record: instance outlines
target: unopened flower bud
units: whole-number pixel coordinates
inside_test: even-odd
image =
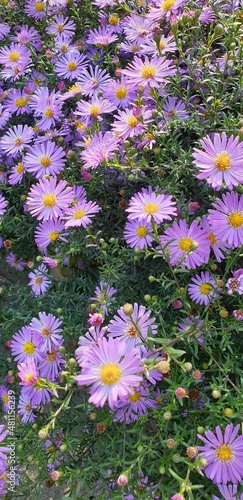
[[[122,474],[117,478],[117,482],[118,486],[126,486],[128,483],[128,477],[124,474]]]
[[[224,285],[224,281],[222,280],[217,280],[216,283],[219,288],[222,288]]]
[[[173,449],[175,447],[175,443],[174,439],[169,439],[166,441],[166,445],[168,449]]]
[[[59,477],[60,479],[60,474],[57,470],[53,470],[55,471],[50,472],[50,479],[53,481],[58,481]]]
[[[223,318],[227,318],[229,313],[228,312],[227,310],[221,310],[219,313],[220,317]]]
[[[167,361],[162,361],[158,362],[155,366],[156,370],[160,373],[163,374],[167,374],[170,370],[170,363]]]
[[[208,465],[208,463],[206,459],[204,458],[200,458],[200,466],[204,468]]]
[[[232,416],[234,412],[233,409],[229,408],[225,408],[224,413],[226,417],[230,417]]]
[[[180,387],[176,389],[175,393],[176,397],[178,397],[180,399],[184,398],[186,395],[186,390],[183,388]]]
[[[124,311],[125,315],[130,316],[132,315],[134,308],[133,310],[133,305],[129,303],[127,303],[123,305],[123,313]]]
[[[187,372],[191,371],[193,367],[191,363],[189,362],[185,362],[182,367],[185,372]]]
[[[171,412],[168,411],[164,413],[163,416],[166,421],[169,421],[172,417],[172,416]]]
[[[195,458],[197,456],[198,452],[198,451],[196,447],[188,447],[186,451],[187,456],[190,458]]]
[[[42,428],[38,433],[38,438],[41,440],[46,440],[48,437],[48,430],[46,428]]]
[[[215,399],[219,399],[221,397],[221,393],[220,391],[215,389],[215,390],[212,391],[212,397]]]
[[[175,463],[179,463],[181,460],[181,455],[179,454],[174,454],[172,458],[173,462]]]

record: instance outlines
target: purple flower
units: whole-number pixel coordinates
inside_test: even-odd
[[[233,271],[233,277],[229,279],[226,283],[226,287],[228,290],[228,294],[239,293],[237,294],[242,295],[243,293],[243,273],[236,275],[235,271],[234,273]]]
[[[222,195],[222,200],[217,198],[213,206],[216,209],[209,209],[209,214],[208,219],[214,233],[218,237],[224,242],[226,242],[234,248],[242,247],[243,242],[243,194],[238,198],[238,193],[233,192]]]
[[[59,174],[63,169],[66,161],[65,157],[65,153],[63,149],[58,147],[52,142],[48,140],[45,142],[40,144],[36,144],[32,147],[29,148],[27,154],[24,156],[23,161],[25,165],[27,171],[31,173],[38,179],[43,179],[46,175],[50,175],[54,176]]]
[[[32,290],[36,296],[38,296],[44,294],[52,282],[51,281],[46,275],[48,270],[44,264],[41,264],[38,268],[28,274],[29,279],[30,277],[30,281],[27,285],[31,286]]]
[[[221,485],[217,485],[220,492],[224,499],[225,500],[243,500],[243,493],[239,495],[239,493],[237,496],[237,484],[229,484],[227,485],[223,484]],[[213,495],[212,500],[220,500],[217,496]]]
[[[65,228],[64,223],[59,220],[48,220],[41,223],[37,227],[35,231],[35,241],[38,247],[44,251],[46,251],[47,247],[52,243],[59,240],[66,242],[69,241],[64,237],[68,235],[68,232],[62,233]]]
[[[62,358],[61,354],[58,350],[54,349],[56,350],[48,351],[45,356],[38,365],[39,370],[41,378],[47,378],[51,381],[55,381],[58,376],[59,372],[63,369],[65,364],[66,364],[66,360]]]
[[[152,219],[154,222],[159,224],[165,220],[171,220],[172,216],[176,214],[175,202],[172,200],[172,196],[158,193],[154,192],[151,186],[150,185],[147,189],[142,187],[142,191],[136,194],[130,199],[129,206],[126,210],[129,213],[128,218],[130,220],[138,219],[139,220],[145,220],[149,223]]]
[[[118,315],[115,315],[113,319],[109,322],[108,327],[109,332],[108,337],[118,338],[122,341],[125,341],[126,347],[126,353],[132,349],[136,347],[139,353],[141,353],[146,349],[142,341],[149,335],[155,335],[157,331],[157,325],[155,325],[155,318],[150,318],[151,311],[146,309],[144,306],[139,306],[136,302],[133,307],[133,313],[129,316],[124,312],[124,308],[122,307],[117,311]]]
[[[204,338],[202,334],[202,331],[203,321],[199,320],[193,316],[185,318],[184,322],[179,323],[178,326],[178,330],[177,334],[179,335],[183,330],[187,329],[187,333],[185,334],[184,339],[186,335],[186,338],[190,341],[192,341],[193,337],[197,339],[197,340],[201,345],[204,341]]]
[[[86,96],[93,97],[97,98],[100,92],[104,91],[111,81],[110,75],[104,70],[102,70],[96,65],[95,67],[89,66],[89,69],[84,69],[80,77],[79,81],[82,87],[82,94]]]
[[[150,393],[147,389],[140,385],[139,387],[133,389],[133,393],[129,395],[125,398],[120,399],[117,403],[115,409],[116,412],[113,421],[116,422],[120,422],[124,421],[128,424],[132,423],[137,420],[141,416],[146,415],[148,408],[157,408],[159,407],[155,399],[150,397]]]
[[[34,133],[32,128],[25,125],[17,125],[11,129],[4,135],[0,141],[0,145],[3,151],[10,154],[14,156],[18,153],[22,151],[31,141]]]
[[[3,404],[3,406],[4,412],[8,412],[10,407],[9,406],[9,396],[8,394],[9,392],[6,386],[4,385],[0,385],[0,399],[2,400]]]
[[[0,216],[4,214],[6,211],[5,209],[8,203],[3,196],[1,192],[0,193]]]
[[[94,133],[91,140],[88,144],[82,144],[85,146],[85,150],[82,151],[80,156],[84,162],[83,168],[97,168],[103,162],[107,164],[108,159],[113,157],[118,146],[118,141],[111,132],[105,132],[104,134],[100,132],[101,133]]]
[[[22,258],[18,259],[17,258],[16,254],[15,254],[12,252],[10,252],[6,258],[6,261],[10,266],[18,271],[23,271],[26,265]]]
[[[45,219],[43,220],[55,219],[62,215],[64,210],[66,210],[68,206],[73,200],[73,193],[71,188],[67,187],[67,182],[61,180],[58,183],[56,177],[50,177],[50,179],[44,179],[39,181],[36,185],[32,186],[27,198],[27,205],[32,216],[37,217],[38,220]]]
[[[215,289],[217,288],[216,282],[212,275],[208,271],[200,273],[202,274],[198,275],[191,279],[194,284],[189,284],[188,289],[188,293],[191,299],[197,303],[207,305],[215,298],[218,296],[218,295]]]
[[[215,430],[216,435],[210,430],[205,432],[205,437],[198,435],[198,437],[206,444],[203,446],[196,446],[201,451],[200,456],[207,460],[207,465],[205,469],[205,476],[217,484],[226,484],[228,481],[236,484],[242,480],[243,476],[243,435],[240,435],[237,439],[236,436],[240,428],[239,424],[234,427],[233,424],[228,424],[225,429],[224,436],[222,433],[221,429],[218,425]]]
[[[158,21],[162,19],[164,16],[168,20],[170,20],[170,18],[174,13],[176,16],[181,9],[182,5],[186,3],[186,0],[162,0],[158,0],[156,1],[156,5],[155,7],[151,7],[146,17],[150,20],[153,21]]]
[[[34,112],[34,116],[39,118],[36,123],[37,127],[44,131],[48,130],[55,126],[56,121],[60,122],[63,116],[62,111],[62,102],[60,98],[60,94],[53,91],[50,93],[48,87],[42,87],[37,89],[33,95],[31,96],[30,105]]]
[[[207,233],[196,220],[192,222],[191,226],[188,227],[185,219],[179,221],[179,223],[173,221],[172,227],[167,229],[160,239],[161,246],[165,246],[164,251],[165,253],[168,249],[170,253],[170,262],[172,266],[178,266],[184,268],[194,269],[198,266],[208,262],[210,250],[210,243],[207,237]]]
[[[95,296],[90,298],[91,302],[97,303],[97,307],[100,307],[104,315],[108,315],[108,309],[107,309],[114,299],[114,295],[116,294],[117,290],[111,286],[106,282],[100,281],[99,285],[96,287],[94,292]]]
[[[63,331],[61,327],[62,325],[62,321],[58,319],[52,314],[47,314],[44,312],[39,312],[39,319],[35,318],[32,319],[29,326],[32,330],[40,335],[41,340],[40,344],[40,348],[41,352],[51,351],[57,349],[62,343],[62,336],[58,334]]]
[[[22,392],[19,399],[18,408],[18,413],[21,417],[21,422],[25,424],[34,422],[37,416],[33,413],[33,409],[36,408],[36,405],[33,405],[29,398],[24,394]]]
[[[239,310],[235,310],[234,309],[233,314],[237,321],[238,320],[243,320],[243,309],[237,309]]]
[[[194,158],[193,162],[201,172],[196,177],[199,179],[207,179],[208,184],[211,184],[213,188],[220,189],[224,182],[229,189],[233,189],[233,187],[243,182],[243,175],[241,166],[243,161],[243,142],[239,142],[240,138],[232,136],[228,139],[224,131],[222,135],[217,133],[212,135],[212,139],[208,136],[202,140],[199,141],[204,150],[203,151],[195,148],[192,154]]]
[[[113,409],[118,399],[134,393],[132,387],[136,387],[140,385],[142,378],[143,367],[136,349],[132,350],[126,355],[126,344],[117,339],[107,339],[103,338],[97,340],[97,345],[94,345],[92,349],[87,350],[85,354],[85,359],[82,364],[82,373],[75,378],[79,385],[92,385],[88,402],[93,404],[99,407],[103,407],[107,399],[110,408]]]
[[[0,446],[0,459],[4,461],[5,463],[7,460],[7,458],[6,453],[10,452],[10,447]],[[9,433],[10,432],[6,429],[4,429],[4,425],[0,425],[0,443],[2,442]]]
[[[72,80],[79,78],[82,74],[83,70],[87,65],[87,61],[86,57],[80,54],[78,50],[74,50],[61,57],[59,61],[56,63],[55,68],[56,73],[59,77],[63,77]]]
[[[67,209],[64,216],[62,217],[65,222],[65,229],[71,227],[79,227],[81,226],[85,228],[92,223],[91,217],[92,219],[97,212],[101,210],[101,209],[95,202],[83,200],[83,201],[77,203],[74,207]]]
[[[135,117],[136,113],[135,109],[128,108],[123,111],[119,110],[117,115],[114,116],[116,119],[112,125],[112,128],[114,132],[116,137],[118,138],[126,139],[130,137],[135,137],[142,134],[147,128],[148,123],[152,122],[152,115],[151,110],[146,108],[140,109],[140,116],[136,116]]]
[[[186,108],[183,102],[175,96],[169,96],[165,101],[163,107],[163,113],[166,120],[166,121],[170,121],[174,119],[181,120],[185,120],[190,118],[190,116],[186,109]]]
[[[151,246],[153,242],[153,233],[152,226],[145,220],[134,220],[126,222],[124,233],[124,238],[126,242],[132,249],[137,247],[143,249]]]
[[[110,81],[106,86],[103,93],[105,98],[109,99],[110,102],[119,108],[124,109],[128,107],[135,99],[136,95],[134,89],[131,88],[131,84],[128,83],[127,79],[123,76],[121,76],[121,79],[116,81],[114,80]]]
[[[223,243],[220,238],[215,235],[209,223],[207,216],[203,216],[201,222],[201,227],[207,231],[207,234],[206,239],[209,241],[210,247],[213,251],[217,262],[221,262],[225,257],[223,253],[224,250],[228,255],[228,250],[231,246],[225,242]]]
[[[76,350],[75,353],[77,360],[80,366],[82,366],[83,361],[85,361],[85,354],[87,349],[91,349],[92,350],[93,345],[97,345],[97,341],[99,338],[103,338],[103,337],[107,331],[108,326],[100,328],[100,326],[95,327],[91,326],[88,331],[84,336],[80,336],[79,339],[79,343],[78,341],[79,346]]]
[[[117,35],[113,33],[113,30],[109,27],[100,27],[97,29],[91,30],[88,32],[88,36],[87,41],[86,39],[87,44],[91,44],[95,45],[99,48],[105,47],[111,43],[112,43],[118,39]]]
[[[127,77],[128,84],[129,83],[136,87],[140,85],[144,86],[148,85],[153,88],[158,88],[161,84],[166,82],[168,76],[172,76],[176,73],[176,69],[172,60],[168,60],[165,56],[159,57],[155,56],[150,59],[146,56],[142,59],[139,57],[135,56],[133,62],[125,69],[121,72]]]
[[[36,361],[42,360],[43,356],[40,351],[39,346],[41,341],[40,337],[37,333],[33,332],[31,328],[28,326],[24,327],[16,333],[14,335],[12,338],[10,347],[11,351],[13,357],[16,362],[26,362],[27,359],[30,358]]]

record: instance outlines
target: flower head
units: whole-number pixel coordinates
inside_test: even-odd
[[[217,287],[216,282],[212,275],[208,271],[200,273],[202,274],[198,275],[191,279],[194,284],[189,284],[188,288],[188,292],[191,299],[200,304],[208,305],[212,300],[218,296],[217,291],[216,292]]]
[[[149,223],[152,219],[153,221],[159,224],[165,220],[171,220],[172,216],[176,214],[176,208],[174,207],[175,203],[170,195],[160,194],[153,191],[151,186],[150,185],[148,189],[142,187],[142,191],[134,195],[129,202],[129,206],[126,210],[129,214],[128,219],[132,220],[136,219],[140,220],[142,219]]]
[[[221,238],[222,242],[226,242],[234,248],[242,247],[243,241],[243,194],[239,198],[238,193],[233,192],[231,193],[223,194],[221,199],[217,198],[213,206],[216,209],[209,209],[209,214],[208,219],[213,231],[217,237]]]
[[[62,215],[64,210],[66,210],[68,206],[73,200],[73,193],[71,188],[67,187],[67,182],[61,180],[58,183],[56,177],[50,177],[50,179],[45,179],[41,180],[35,185],[31,189],[27,198],[27,205],[32,216],[36,216],[38,220],[45,219],[43,220],[55,219]]]

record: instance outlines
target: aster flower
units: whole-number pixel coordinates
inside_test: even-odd
[[[79,347],[76,349],[75,354],[77,360],[80,366],[82,366],[82,364],[85,360],[85,354],[87,349],[91,349],[92,351],[92,345],[97,345],[97,341],[99,338],[103,338],[106,333],[108,328],[107,326],[100,328],[100,326],[91,326],[88,331],[84,336],[80,336],[78,341]]]
[[[144,353],[145,347],[143,340],[149,335],[155,335],[157,331],[157,327],[154,317],[150,318],[151,311],[146,309],[144,306],[139,306],[136,302],[133,307],[133,312],[129,316],[124,312],[124,308],[122,307],[117,311],[118,315],[115,315],[108,325],[108,337],[117,338],[122,341],[125,341],[126,345],[126,353],[136,347],[140,354]]]
[[[78,78],[82,75],[83,70],[87,65],[87,61],[86,57],[80,54],[79,51],[72,51],[61,57],[59,61],[55,65],[55,70],[57,75],[71,80]]]
[[[74,205],[76,206],[70,208],[66,210],[65,215],[62,217],[65,222],[65,228],[72,227],[79,227],[81,226],[85,228],[92,223],[91,218],[94,217],[97,212],[101,209],[95,202],[83,200]]]
[[[30,53],[29,49],[24,46],[19,44],[11,43],[10,46],[5,46],[0,49],[0,64],[1,64],[8,68],[8,67],[12,68],[17,64],[21,66],[27,66],[31,62]]]
[[[4,385],[0,385],[0,400],[2,401],[3,405],[4,412],[6,412],[6,414],[9,410],[9,394],[8,396],[9,391],[7,387]]]
[[[168,21],[172,15],[173,14],[177,15],[180,12],[182,5],[186,3],[186,0],[158,0],[155,7],[151,7],[146,16],[149,20],[154,21],[160,21],[164,16]]]
[[[29,25],[23,25],[19,27],[18,28],[16,34],[12,38],[13,41],[25,45],[31,45],[35,48],[41,41],[41,39],[39,33],[32,27],[27,26]]]
[[[136,92],[131,87],[126,78],[122,75],[120,80],[114,81],[116,80],[110,80],[105,87],[103,93],[104,97],[108,99],[113,104],[117,107],[123,109],[127,108],[136,98]]]
[[[115,408],[116,413],[113,419],[114,422],[120,422],[124,421],[128,424],[132,423],[137,420],[141,416],[146,415],[149,408],[158,408],[158,405],[155,399],[151,398],[148,390],[144,387],[140,385],[139,387],[133,389],[133,393],[119,400],[118,401]]]
[[[0,218],[1,220],[1,215],[3,215],[6,211],[6,207],[8,204],[8,203],[0,191]]]
[[[25,394],[22,393],[20,396],[18,406],[18,413],[21,417],[21,422],[25,424],[34,422],[36,420],[36,416],[33,412],[33,409],[37,408],[32,403],[29,398],[27,398]]]
[[[204,336],[203,338],[202,331],[203,321],[199,320],[192,315],[191,317],[187,317],[184,321],[179,323],[178,326],[178,330],[177,334],[180,335],[183,330],[187,330],[186,336],[187,338],[190,342],[195,338],[201,344],[205,341]]]
[[[31,188],[27,198],[27,205],[32,216],[37,218],[37,220],[45,219],[43,220],[55,219],[62,215],[69,205],[73,200],[73,193],[71,188],[67,187],[67,182],[62,180],[58,182],[55,176],[48,179],[40,180],[36,185]]]
[[[52,395],[53,397],[53,391],[48,387],[47,389],[45,386],[45,382],[38,376],[34,385],[30,386],[24,386],[22,389],[22,394],[26,399],[30,400],[33,406],[44,405],[49,402],[50,402],[51,398]],[[22,365],[17,365],[20,366]]]
[[[136,194],[131,198],[129,202],[129,206],[125,211],[129,213],[128,218],[130,220],[138,219],[140,221],[142,220],[150,223],[152,219],[154,222],[159,224],[165,220],[171,220],[172,216],[176,214],[175,202],[172,200],[172,196],[158,193],[155,192],[150,185],[148,188],[142,188],[141,192]]]
[[[205,469],[205,476],[217,484],[225,484],[230,481],[235,484],[241,481],[243,477],[243,434],[236,438],[238,432],[240,428],[239,424],[234,427],[233,424],[228,424],[226,427],[223,435],[220,427],[218,425],[215,430],[216,436],[211,430],[205,431],[205,436],[198,435],[199,439],[204,442],[204,446],[196,446],[201,451],[200,456],[206,459],[208,464]]]
[[[183,102],[175,96],[169,96],[164,102],[163,109],[163,113],[166,120],[166,121],[170,121],[174,119],[179,120],[186,120],[190,118],[190,116],[186,109],[186,108]]]
[[[167,229],[164,234],[160,239],[161,246],[165,246],[164,252],[169,251],[170,255],[170,262],[172,266],[178,266],[184,268],[194,269],[198,266],[204,263],[207,263],[209,259],[210,247],[210,243],[207,238],[207,234],[197,221],[193,221],[190,227],[188,227],[185,219],[178,222],[173,222],[172,227]]]
[[[108,308],[114,299],[114,295],[116,294],[117,290],[106,282],[100,281],[99,285],[95,288],[94,294],[95,295],[88,300],[90,300],[95,303],[97,303],[97,307],[99,307],[102,311],[104,315],[108,315]]]
[[[240,183],[243,183],[242,163],[243,159],[243,142],[239,142],[240,140],[239,136],[235,137],[232,134],[228,139],[224,131],[222,134],[213,134],[211,139],[209,136],[199,141],[203,149],[203,150],[194,148],[192,155],[194,159],[193,163],[200,169],[200,173],[195,176],[199,179],[207,179],[207,183],[212,185],[212,187],[218,190],[224,184],[231,190]]]
[[[234,310],[233,311],[233,316],[234,316],[236,320],[243,320],[243,307],[242,309]]]
[[[26,363],[22,363],[18,365],[17,364],[18,371],[19,369],[18,376],[21,380],[20,385],[30,387],[34,386],[37,380],[37,368],[35,362],[32,358],[27,358]]]
[[[4,106],[6,110],[7,110],[11,113],[16,113],[16,117],[23,114],[32,112],[29,106],[30,96],[26,94],[24,90],[17,89],[13,89],[8,95],[8,99],[4,102]]]
[[[218,296],[216,289],[218,289],[216,282],[212,275],[208,271],[204,271],[199,275],[197,274],[192,280],[193,284],[189,284],[188,289],[188,293],[191,299],[197,303],[207,305],[214,299]]]
[[[143,370],[142,364],[135,349],[126,354],[126,344],[117,339],[107,339],[103,338],[97,340],[97,345],[93,346],[92,350],[87,350],[85,354],[86,359],[82,362],[82,373],[76,377],[78,385],[92,385],[88,402],[93,404],[102,408],[107,400],[110,408],[113,409],[118,399],[133,393],[132,387],[136,387],[140,385],[142,378],[141,374]]]
[[[39,369],[40,375],[42,378],[46,378],[51,381],[54,382],[58,376],[60,371],[63,369],[65,364],[66,364],[66,360],[62,357],[61,353],[56,349],[55,350],[49,351],[47,352],[42,360],[38,365]]]
[[[60,240],[65,242],[69,241],[65,238],[68,234],[67,232],[61,233],[64,231],[65,227],[63,222],[59,220],[49,220],[41,223],[37,227],[35,231],[35,241],[38,247],[46,251],[47,247],[52,243],[58,240]]]
[[[100,132],[101,133],[94,133],[89,143],[85,146],[85,150],[81,151],[81,157],[84,162],[83,168],[97,168],[101,164],[114,156],[116,150],[118,146],[117,140],[111,132],[105,132],[104,134]]]
[[[106,99],[100,98],[92,98],[90,102],[89,102],[82,100],[78,102],[76,111],[75,112],[76,115],[86,119],[87,125],[89,124],[92,119],[97,118],[98,120],[102,120],[101,115],[104,114],[110,113],[116,109],[116,106]]]
[[[6,36],[7,36],[10,31],[10,26],[7,25],[3,23],[0,23],[0,40],[1,40]]]
[[[217,198],[213,206],[216,209],[209,209],[209,214],[208,219],[213,231],[217,237],[221,238],[222,242],[226,242],[234,248],[240,247],[243,243],[243,194],[239,198],[237,193],[232,192],[222,195],[222,200]]]
[[[235,276],[233,272],[233,277],[229,279],[226,283],[226,287],[228,290],[228,294],[239,293],[237,294],[242,295],[243,293],[243,273],[238,276]]]
[[[125,226],[124,233],[124,238],[127,244],[132,248],[139,248],[143,249],[151,246],[154,240],[152,226],[145,220],[139,220],[135,219],[137,220],[128,221]]]
[[[0,140],[0,146],[4,152],[8,153],[14,156],[18,153],[22,151],[31,141],[34,133],[32,128],[25,125],[18,125],[13,127],[13,128],[8,130],[8,131]]]
[[[38,179],[43,179],[47,175],[55,176],[59,174],[63,169],[66,161],[65,156],[65,151],[60,147],[58,147],[52,142],[48,140],[40,144],[36,144],[28,149],[28,151],[24,157],[23,160],[27,171],[31,173]]]
[[[217,262],[221,262],[225,257],[224,253],[223,255],[223,251],[227,254],[229,253],[228,249],[230,248],[230,245],[226,243],[223,243],[220,238],[216,237],[209,223],[207,216],[203,216],[201,222],[201,224],[202,228],[206,230],[208,234],[206,238],[209,240],[210,246],[210,247],[213,251]]]
[[[131,14],[131,15],[126,17],[123,22],[123,30],[125,34],[126,38],[129,42],[133,42],[139,45],[143,43],[148,39],[152,37],[152,21],[143,16]]]
[[[15,185],[21,183],[23,179],[26,169],[21,160],[20,162],[12,168],[9,174],[8,181],[9,184],[11,185]]]
[[[89,44],[96,45],[96,47],[100,48],[105,47],[118,39],[117,35],[113,33],[113,30],[109,27],[99,27],[98,29],[90,30],[89,29],[88,36],[86,43]]]
[[[63,117],[62,108],[63,103],[62,102],[60,94],[53,91],[50,93],[48,87],[43,87],[36,90],[35,92],[31,97],[29,105],[34,110],[34,114],[38,119],[35,125],[44,131],[48,131],[51,127],[55,126],[56,122],[60,122]]]
[[[42,21],[46,16],[46,7],[44,1],[40,0],[28,0],[25,4],[25,9],[24,9],[28,16],[35,19],[39,21]]]
[[[41,361],[43,357],[40,351],[39,347],[41,339],[38,333],[33,332],[29,326],[24,327],[16,333],[14,335],[11,340],[10,349],[13,357],[16,362],[26,362],[27,359],[30,358],[36,361]]]
[[[101,93],[104,91],[111,81],[110,75],[104,70],[101,70],[98,66],[92,67],[90,65],[88,69],[84,69],[81,76],[79,80],[82,87],[82,94],[91,97],[98,98],[100,91]]]
[[[166,77],[175,75],[176,71],[173,61],[165,58],[164,56],[160,57],[155,56],[150,59],[146,56],[142,59],[136,56],[135,55],[134,60],[131,64],[126,67],[128,68],[121,71],[127,78],[128,83],[137,86],[141,85],[144,86],[148,85],[153,88],[153,87],[158,88],[161,84],[167,81]]]
[[[4,128],[8,121],[11,115],[11,114],[1,103],[0,105],[0,130],[2,130]]]
[[[217,484],[219,490],[224,499],[225,500],[243,500],[243,493],[239,495],[239,493],[237,496],[237,484],[227,484],[229,485],[224,484],[220,485],[221,484]],[[220,500],[217,496],[213,495],[212,500]]]
[[[152,122],[152,113],[150,109],[137,107],[132,109],[128,108],[123,111],[118,110],[118,115],[113,116],[117,119],[112,125],[112,128],[115,134],[115,136],[124,139],[135,137],[142,134],[147,128],[148,123]]]
[[[4,461],[4,462],[8,460],[7,459],[6,453],[8,453],[12,450],[8,447],[4,446],[0,446],[0,459]],[[0,443],[4,440],[9,433],[9,431],[8,430],[4,428],[4,425],[0,425]]]
[[[23,271],[26,265],[22,258],[18,259],[15,253],[11,252],[7,255],[6,260],[6,261],[10,266],[18,271]]]
[[[177,51],[177,46],[176,44],[173,36],[169,36],[167,37],[163,35],[161,35],[160,39],[157,41],[154,40],[154,38],[146,40],[143,44],[142,42],[141,51],[142,55],[143,54],[155,56],[159,56],[163,55],[167,53],[173,53]]]
[[[62,321],[58,319],[52,314],[47,314],[44,312],[39,312],[39,318],[33,318],[30,323],[29,327],[34,331],[32,332],[37,332],[40,336],[41,340],[40,344],[40,348],[41,352],[50,352],[58,348],[62,343],[62,336],[58,334],[63,331],[61,325],[62,327]]]
[[[51,283],[51,281],[46,275],[48,270],[44,264],[41,264],[38,268],[28,274],[29,279],[30,277],[30,281],[28,284],[31,288],[35,296],[38,296],[44,294],[48,288]]]
[[[71,37],[73,36],[76,28],[75,24],[67,17],[65,17],[62,15],[56,15],[54,20],[47,26],[46,31],[48,34],[52,34],[56,35],[61,34]]]

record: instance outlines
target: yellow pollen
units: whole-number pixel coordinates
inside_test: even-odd
[[[128,118],[127,123],[129,127],[134,128],[138,125],[139,122],[138,121],[136,117],[132,116]]]
[[[56,206],[55,205],[57,201],[57,199],[55,195],[53,194],[47,194],[43,196],[43,202],[44,206],[49,208],[50,207]]]
[[[175,2],[175,0],[164,0],[166,1],[162,2],[161,7],[162,10],[167,12],[168,11],[174,6]]]
[[[23,347],[23,351],[27,354],[29,355],[34,353],[35,352],[35,348],[34,344],[30,341],[27,342],[26,341]]]
[[[21,138],[19,137],[17,137],[14,142],[15,145],[18,146],[22,144],[23,142]]]
[[[11,53],[10,51],[9,57],[8,57],[11,62],[15,62],[19,61],[20,56],[18,52],[16,51],[12,51]]]
[[[38,377],[36,381],[35,386],[37,389],[43,389],[44,385],[45,385],[43,380],[39,377]]]
[[[70,91],[73,92],[81,92],[82,89],[81,86],[77,83],[73,85],[68,89],[69,93]]]
[[[76,121],[74,125],[76,129],[80,129],[84,130],[85,128],[85,124],[83,122],[77,121]]]
[[[224,462],[228,462],[232,460],[233,457],[234,459],[234,453],[232,449],[229,445],[223,444],[225,445],[220,446],[216,448],[216,457],[220,460]]]
[[[132,45],[131,48],[132,52],[138,52],[139,51],[141,47],[137,45]]]
[[[25,99],[21,97],[21,98],[16,99],[15,101],[15,105],[20,108],[24,107],[26,104],[26,99]]]
[[[46,337],[50,337],[51,333],[51,330],[47,328],[43,328],[41,332],[41,334],[42,336],[48,338]]]
[[[228,221],[230,225],[231,226],[235,228],[239,228],[243,226],[243,214],[239,212],[232,212],[228,217]]]
[[[159,45],[160,50],[163,50],[167,45],[167,44],[164,40],[160,40]]]
[[[209,240],[211,245],[213,245],[217,243],[217,240],[215,235],[211,232],[207,238],[205,238]]]
[[[44,113],[45,117],[48,118],[52,118],[54,114],[51,108],[47,108]]]
[[[125,87],[123,86],[119,87],[116,91],[115,94],[118,99],[122,99],[126,97],[127,93],[127,91]]]
[[[79,209],[81,210],[77,210],[73,215],[73,217],[75,220],[83,218],[83,217],[85,214],[86,213],[85,210]]]
[[[129,397],[130,401],[134,402],[138,402],[141,398],[141,396],[140,392],[136,391],[135,390],[133,395],[129,395]]]
[[[51,453],[52,456],[55,455],[55,454],[57,450],[56,446],[53,444],[51,445],[47,448],[47,450],[50,454]]]
[[[154,66],[148,65],[143,68],[141,72],[141,76],[146,79],[150,79],[154,77],[156,73],[156,70]]]
[[[2,398],[2,399],[4,403],[8,403],[9,399],[8,395],[5,394]]]
[[[8,479],[8,476],[4,473],[3,472],[0,476],[0,478],[4,480],[6,483]]]
[[[77,65],[74,61],[69,63],[68,62],[67,68],[69,71],[73,71],[77,69]]]
[[[36,78],[34,81],[35,84],[37,85],[41,85],[42,83],[42,79],[40,78]]]
[[[40,285],[42,283],[43,279],[43,278],[39,276],[38,278],[37,276],[34,280],[34,282],[36,285]]]
[[[227,151],[223,151],[217,155],[215,159],[215,165],[218,170],[225,171],[229,169],[231,165],[231,159]]]
[[[42,158],[41,156],[40,162],[41,166],[45,168],[49,166],[51,163],[51,161],[49,157],[47,156],[43,156]]]
[[[35,375],[31,373],[30,373],[28,374],[27,374],[25,378],[25,382],[29,383],[34,381],[35,379]]]
[[[141,226],[137,229],[136,233],[138,237],[139,236],[140,238],[144,238],[147,234],[147,230],[146,226]]]
[[[119,17],[115,14],[111,14],[109,18],[109,22],[110,24],[115,26],[119,24]]]
[[[35,5],[35,10],[38,12],[42,12],[44,10],[44,6],[42,2],[37,2]]]
[[[210,284],[205,283],[203,284],[199,287],[200,292],[204,295],[208,295],[211,292],[212,288]]]
[[[100,293],[98,296],[99,301],[104,301],[105,297],[105,293]]]
[[[64,44],[60,46],[61,53],[62,52],[64,53],[67,52],[68,48],[68,46]]]
[[[17,165],[16,170],[16,172],[20,174],[23,173],[24,169],[25,171],[25,168],[22,164],[18,164],[20,165]]]
[[[53,351],[49,352],[48,351],[47,358],[50,363],[51,362],[56,360],[57,352]]]
[[[49,233],[49,238],[51,242],[53,242],[59,238],[59,233],[55,231],[53,231]]]
[[[131,325],[126,328],[126,333],[127,331],[128,337],[129,337],[133,338],[138,336],[138,333],[135,327],[133,326],[135,325]]]
[[[159,208],[158,205],[157,205],[153,203],[150,203],[144,206],[144,208],[145,212],[150,215],[151,215],[158,212]]]
[[[64,30],[64,25],[63,24],[59,24],[57,27],[57,31],[60,33],[62,33]]]
[[[100,106],[94,105],[93,104],[90,108],[90,115],[94,117],[98,116],[98,115],[100,112]]]
[[[178,245],[180,250],[187,252],[190,250],[192,245],[193,241],[191,238],[185,237],[180,239]]]
[[[32,408],[30,404],[26,404],[25,407],[24,406],[26,412],[29,413],[30,412]]]
[[[101,370],[101,375],[102,383],[108,385],[112,385],[118,382],[119,382],[120,379],[122,375],[122,372],[119,366],[119,365],[112,363],[108,363],[108,364],[102,367]]]

